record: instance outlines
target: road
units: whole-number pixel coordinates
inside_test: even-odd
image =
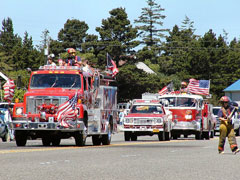
[[[225,154],[219,155],[217,151],[218,137],[210,140],[196,140],[193,138],[173,140],[166,142],[159,142],[157,136],[143,136],[138,138],[138,141],[132,142],[123,142],[123,133],[118,133],[113,136],[111,145],[107,146],[93,146],[91,142],[91,138],[88,138],[87,143],[85,147],[74,147],[74,139],[62,140],[60,147],[43,147],[40,140],[36,140],[28,141],[26,147],[16,147],[15,142],[10,142],[4,143],[0,141],[0,163],[1,161],[0,176],[0,180],[53,180],[51,179],[72,180],[80,179],[93,180],[105,179],[107,180],[120,179],[124,180],[129,179],[145,179],[192,180],[196,179],[229,180],[233,179],[235,180],[239,178],[238,174],[240,166],[240,154],[234,155],[231,152],[227,141],[225,147]],[[239,145],[240,139],[237,138]]]

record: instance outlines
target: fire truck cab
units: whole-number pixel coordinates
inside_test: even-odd
[[[125,141],[130,141],[128,140],[136,141],[138,136],[148,135],[153,136],[151,135],[157,134],[160,141],[169,140],[171,136],[170,132],[171,132],[172,117],[170,112],[165,110],[161,104],[160,105],[159,100],[154,100],[134,99],[131,104],[130,111],[124,118],[122,131],[124,131],[124,135]]]
[[[202,138],[208,139],[214,136],[214,127],[216,122],[213,121],[212,114],[211,105],[207,103],[205,103],[203,97],[199,95],[187,94],[164,94],[166,95],[159,96],[159,100],[165,104],[165,108],[170,110],[172,113],[173,118],[172,131],[171,133],[174,140],[181,136],[183,134],[185,138],[189,135],[194,134],[196,139],[204,139]]]
[[[109,83],[114,80],[109,76],[102,74],[97,70],[86,71],[81,68],[74,66],[42,66],[36,71],[32,71],[27,92],[25,93],[23,102],[19,103],[15,103],[13,110],[13,127],[15,131],[15,137],[17,146],[25,146],[28,139],[34,139],[41,138],[44,146],[52,145],[57,146],[60,144],[61,139],[72,137],[74,137],[77,146],[83,146],[88,136],[92,137],[93,146],[102,144],[107,145],[111,143],[111,136],[117,129],[117,88],[113,86],[109,86]],[[63,126],[59,119],[61,115],[59,112],[59,107],[64,108],[63,104],[69,106],[67,102],[71,100],[76,95],[76,103],[68,109],[73,109],[72,114],[65,114],[64,121],[69,126]]]

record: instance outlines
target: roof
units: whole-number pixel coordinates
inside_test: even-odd
[[[157,74],[145,64],[143,62],[139,62],[135,64],[138,69],[141,69],[147,73],[152,74]]]
[[[238,81],[234,82],[234,83],[223,90],[223,91],[227,92],[225,91],[240,91],[240,78]]]

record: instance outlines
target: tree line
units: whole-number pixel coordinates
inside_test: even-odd
[[[176,25],[170,29],[164,28],[164,21],[166,17],[164,14],[165,9],[163,8],[153,0],[146,0],[146,7],[143,7],[141,13],[138,18],[131,23],[124,8],[117,8],[110,10],[108,19],[103,19],[101,26],[95,29],[98,35],[88,33],[89,26],[86,22],[76,19],[68,19],[59,32],[57,41],[51,38],[47,29],[43,31],[41,43],[35,47],[31,36],[26,31],[23,38],[16,34],[14,34],[13,23],[10,17],[3,20],[0,32],[0,71],[12,78],[18,83],[18,86],[21,90],[28,85],[29,75],[26,69],[30,67],[33,71],[45,63],[46,57],[44,54],[45,49],[49,47],[49,54],[52,53],[58,58],[65,59],[67,56],[66,49],[71,47],[76,49],[81,58],[89,60],[94,67],[104,69],[106,65],[106,54],[109,53],[118,66],[119,72],[116,78],[118,89],[118,102],[122,102],[130,100],[134,98],[141,98],[141,94],[145,92],[157,93],[162,88],[172,81],[175,89],[179,89],[181,81],[188,81],[190,78],[211,80],[210,92],[213,96],[212,102],[216,103],[218,98],[223,94],[223,89],[239,79],[240,49],[240,42],[235,38],[228,43],[227,32],[224,31],[222,35],[217,36],[211,29],[202,36],[195,34],[194,22],[187,15],[180,25]],[[139,69],[134,65],[138,62],[143,62],[149,66],[156,74],[149,74]]]

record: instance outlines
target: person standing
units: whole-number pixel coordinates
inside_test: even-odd
[[[48,54],[48,58],[47,65],[52,66],[56,66],[56,65],[53,61],[54,56],[55,58],[54,54],[50,54],[49,56]]]
[[[221,106],[222,106],[218,113],[218,115],[220,122],[220,134],[219,139],[218,150],[219,154],[225,153],[224,152],[224,148],[226,137],[228,137],[228,139],[230,146],[231,149],[234,154],[238,153],[240,151],[237,144],[235,134],[233,125],[231,121],[231,117],[229,117],[233,110],[234,112],[236,108],[229,104],[230,101],[228,97],[227,96],[223,96],[220,100]]]
[[[65,62],[66,66],[80,66],[82,65],[82,61],[80,57],[76,55],[76,50],[73,48],[69,48],[67,52],[68,52],[68,57]]]
[[[188,90],[187,87],[187,82],[183,82],[185,81],[181,82],[181,86],[180,91],[181,93],[186,94]]]

